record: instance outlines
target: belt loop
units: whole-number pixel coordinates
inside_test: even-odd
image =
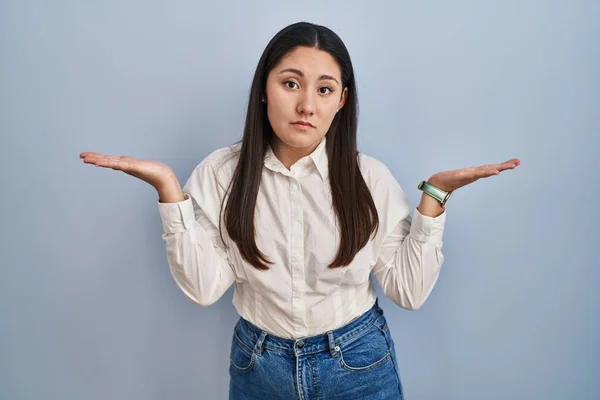
[[[333,333],[332,331],[328,331],[327,333],[329,344],[330,354],[331,352],[332,357],[336,357],[337,355],[337,351],[339,350],[339,346],[335,346],[334,340]]]
[[[254,350],[256,354],[260,356],[262,353],[262,346],[265,339],[267,335],[267,333],[266,331],[262,331],[260,336],[258,340],[255,345]]]

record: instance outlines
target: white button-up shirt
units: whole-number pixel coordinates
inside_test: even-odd
[[[158,203],[164,231],[168,264],[176,283],[190,300],[202,306],[212,305],[234,284],[233,304],[240,316],[273,335],[288,338],[303,338],[335,329],[351,321],[369,309],[375,303],[376,291],[369,276],[372,272],[386,296],[403,308],[414,310],[421,306],[434,286],[443,262],[442,241],[446,212],[435,218],[422,215],[417,209],[410,215],[411,208],[401,187],[384,164],[368,155],[360,154],[359,161],[362,174],[370,190],[379,214],[380,225],[377,234],[355,257],[350,266],[331,269],[327,267],[336,255],[340,234],[332,204],[328,173],[328,160],[324,138],[313,153],[299,160],[288,170],[269,149],[265,158],[255,212],[256,243],[259,249],[273,262],[269,270],[259,270],[243,260],[236,246],[224,231],[224,244],[219,233],[219,217],[221,206],[238,159],[240,143],[216,150],[199,163],[183,187],[187,199],[177,203]]]

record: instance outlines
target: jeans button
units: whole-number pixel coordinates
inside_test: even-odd
[[[300,340],[300,342],[299,340],[296,344],[296,346],[298,349],[302,349],[304,346],[304,342]]]

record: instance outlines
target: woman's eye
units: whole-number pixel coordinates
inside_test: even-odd
[[[325,94],[329,93],[327,92],[328,90],[330,94],[331,93],[333,92],[333,89],[329,87],[321,87],[319,90],[321,94]]]
[[[297,85],[296,82],[290,81],[285,81],[284,83],[288,88],[293,89],[295,88],[294,85]]]

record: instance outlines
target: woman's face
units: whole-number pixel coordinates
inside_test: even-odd
[[[308,154],[316,148],[329,129],[337,110],[344,105],[348,89],[341,86],[341,71],[335,59],[325,51],[313,48],[300,46],[283,58],[269,74],[267,81],[265,97],[268,117],[275,134],[274,148],[282,152],[289,150],[294,153],[303,153]]]

